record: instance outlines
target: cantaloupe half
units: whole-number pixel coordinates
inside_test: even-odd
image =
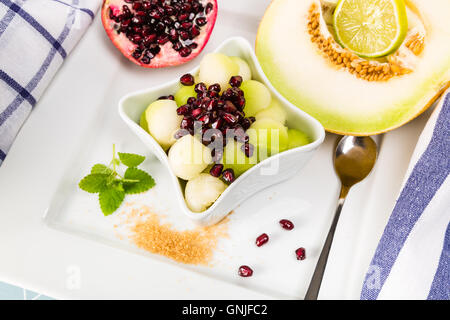
[[[321,0],[273,0],[266,12],[260,24],[256,42],[256,54],[264,72],[274,87],[291,102],[320,121],[328,131],[348,135],[373,135],[394,129],[406,123],[421,113],[450,85],[450,0],[405,0],[408,18],[408,30],[406,38],[398,50],[389,56],[372,60],[359,57],[347,49],[342,48],[335,40],[330,19],[330,1]]]

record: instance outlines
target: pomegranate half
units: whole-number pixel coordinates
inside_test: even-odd
[[[208,41],[215,24],[218,9],[217,0],[104,0],[101,14],[102,22],[106,32],[113,43],[128,59],[138,65],[149,68],[158,68],[183,64],[196,57],[202,50]]]

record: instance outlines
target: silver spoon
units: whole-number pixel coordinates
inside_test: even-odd
[[[319,292],[333,238],[343,205],[350,188],[355,184],[363,180],[371,171],[376,161],[377,155],[377,146],[373,139],[369,137],[364,137],[344,136],[339,142],[336,148],[334,156],[334,168],[341,182],[341,187],[339,199],[334,218],[316,266],[312,279],[304,300],[316,300]]]

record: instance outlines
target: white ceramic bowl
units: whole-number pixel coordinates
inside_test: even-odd
[[[202,225],[210,225],[218,222],[222,219],[244,200],[259,191],[270,186],[288,179],[296,174],[312,156],[314,152],[324,140],[325,132],[321,124],[316,120],[290,103],[275,90],[264,74],[259,64],[252,48],[245,38],[235,37],[227,40],[215,50],[230,56],[239,56],[248,62],[252,72],[252,78],[265,84],[270,90],[274,98],[279,100],[287,112],[287,127],[298,129],[308,134],[312,140],[310,144],[283,152],[269,158],[259,163],[237,178],[206,211],[199,213],[193,212],[187,207],[184,197],[183,183],[174,175],[170,168],[167,155],[157,142],[139,125],[140,116],[151,102],[155,101],[158,97],[175,93],[181,86],[178,78],[173,81],[159,86],[129,94],[122,98],[119,103],[119,115],[131,129],[163,164],[168,168],[173,184],[173,192],[180,208],[189,218]],[[193,75],[198,72],[198,67],[191,71]]]

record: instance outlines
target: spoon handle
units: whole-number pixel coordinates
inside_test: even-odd
[[[345,199],[348,192],[350,188],[341,185],[341,190],[340,195],[334,217],[330,228],[324,245],[319,258],[311,281],[304,300],[317,300],[318,295],[323,277],[327,262],[332,243],[334,236],[336,228]]]

